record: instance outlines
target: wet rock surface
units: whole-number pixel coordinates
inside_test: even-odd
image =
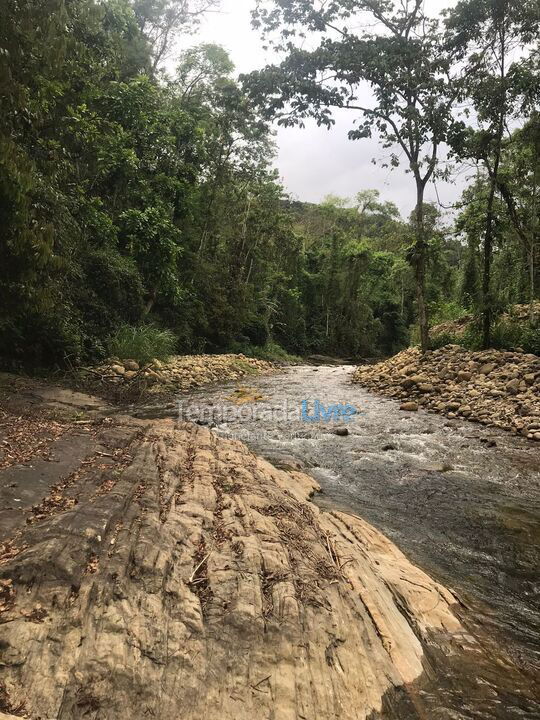
[[[522,352],[496,351],[469,352],[456,345],[449,345],[422,355],[418,349],[408,349],[377,365],[357,367],[352,380],[365,387],[385,395],[406,400],[401,406],[403,410],[414,410],[415,405],[444,414],[451,418],[462,417],[488,426],[506,429],[540,442],[540,357]]]
[[[382,711],[388,693],[406,689],[424,673],[424,652],[435,646],[444,654],[467,652],[477,656],[483,651],[464,630],[454,611],[459,603],[453,594],[410,563],[394,544],[362,519],[336,511],[322,511],[307,499],[319,486],[303,472],[279,470],[236,441],[224,439],[197,425],[169,421],[149,422],[118,414],[111,418],[103,407],[83,428],[65,420],[64,434],[48,437],[49,455],[33,454],[21,465],[16,458],[0,475],[5,510],[12,491],[22,495],[17,517],[2,538],[0,559],[0,715],[14,717],[74,719],[171,718],[366,718]],[[45,402],[23,418],[41,428],[50,409]],[[24,412],[23,404],[6,393],[3,413]],[[65,391],[61,397],[71,408],[76,398]]]

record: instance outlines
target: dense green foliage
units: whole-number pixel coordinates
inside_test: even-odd
[[[509,137],[509,127],[528,123],[530,148],[538,134],[538,108],[540,104],[540,57],[538,53],[540,18],[537,0],[461,0],[440,19],[429,14],[428,4],[420,0],[404,3],[397,0],[339,0],[333,3],[316,0],[257,0],[253,16],[267,43],[278,51],[281,60],[245,77],[246,88],[268,113],[284,126],[303,125],[307,116],[330,128],[335,122],[334,109],[347,110],[352,120],[348,138],[358,140],[376,134],[383,148],[391,150],[384,162],[392,167],[404,164],[417,192],[413,223],[415,239],[408,257],[415,274],[416,307],[422,351],[428,348],[429,285],[434,280],[428,277],[429,231],[423,210],[426,184],[449,176],[451,169],[445,161],[446,150],[458,164],[476,164],[486,196],[474,198],[482,216],[476,221],[482,248],[481,284],[479,289],[474,276],[478,269],[473,249],[468,252],[465,291],[474,290],[481,300],[483,346],[491,344],[491,326],[506,292],[496,287],[497,257],[505,232],[497,206],[504,202],[513,233],[519,236],[528,257],[530,302],[536,295],[535,269],[538,251],[537,152],[514,152],[525,138]],[[520,190],[522,172],[527,179],[534,178],[525,196]],[[511,168],[513,157],[522,161]]]
[[[263,73],[239,83],[226,52],[215,45],[196,46],[173,57],[175,37],[193,32],[200,17],[217,0],[0,0],[0,356],[8,365],[64,365],[97,360],[110,353],[148,358],[175,352],[245,351],[269,357],[318,352],[348,356],[389,354],[406,345],[421,302],[437,317],[452,309],[480,312],[486,305],[481,279],[486,230],[486,198],[492,189],[489,299],[495,312],[537,296],[539,140],[538,117],[534,112],[535,68],[527,58],[505,83],[513,114],[528,113],[529,120],[511,135],[496,138],[499,163],[494,177],[490,161],[494,151],[490,105],[484,108],[486,128],[473,132],[449,115],[449,98],[471,96],[478,107],[491,84],[487,66],[481,83],[451,92],[441,77],[451,69],[449,47],[463,63],[469,62],[479,37],[468,35],[457,42],[469,5],[462,3],[444,38],[435,22],[419,44],[405,33],[402,17],[386,39],[369,38],[354,47],[364,60],[347,72],[349,37],[324,47],[326,55],[292,54],[283,68],[294,71],[296,81],[316,63],[339,62],[344,85],[368,79],[377,90],[377,113],[366,113],[351,138],[355,140],[378,131],[387,147],[404,141],[413,178],[423,189],[410,220],[402,220],[393,204],[381,202],[376,191],[363,190],[352,201],[331,197],[318,206],[289,200],[272,169],[273,148],[270,124],[284,101],[276,69],[268,70],[275,83],[269,91]],[[478,164],[477,179],[465,193],[455,227],[444,226],[436,209],[422,201],[427,180],[441,174],[435,151],[445,139],[456,157]],[[328,106],[345,104],[345,98],[304,83],[303,94],[290,82],[287,96],[299,118],[310,113],[331,123]],[[279,0],[293,26],[308,13],[306,27],[315,30],[320,15],[310,15],[311,0]],[[331,3],[335,17],[344,19],[354,3]],[[275,13],[262,19],[277,28],[283,19]],[[514,34],[521,37],[515,13],[510,17]],[[534,27],[529,21],[522,36],[531,39]],[[174,72],[163,72],[166,57]],[[407,99],[407,84],[416,91]]]
[[[276,266],[280,269],[295,245],[282,210],[281,191],[269,167],[271,152],[268,130],[231,77],[232,66],[223,50],[210,45],[185,53],[172,80],[152,71],[156,52],[150,41],[161,3],[130,3],[125,0],[35,3],[25,0],[1,3],[2,29],[0,147],[1,151],[0,204],[3,261],[0,270],[0,338],[2,355],[32,363],[75,362],[107,353],[108,338],[121,326],[154,322],[175,332],[178,350],[221,349],[237,337],[262,334]],[[140,13],[152,13],[151,21]]]

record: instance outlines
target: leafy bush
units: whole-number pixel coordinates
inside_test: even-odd
[[[540,355],[540,327],[532,327],[528,324],[512,322],[506,319],[501,319],[493,325],[491,343],[491,347],[500,350],[507,350],[511,348],[521,348],[526,352]],[[478,320],[469,325],[462,334],[456,335],[449,333],[441,333],[431,338],[430,345],[433,350],[449,344],[458,344],[469,350],[480,350],[482,346],[482,337],[480,321]]]
[[[451,333],[441,333],[434,336],[430,336],[430,348],[433,350],[438,349],[447,345],[452,344],[456,344],[463,345],[463,336],[458,337]]]
[[[253,349],[255,357],[272,362],[297,363],[302,361],[300,357],[289,353],[275,341],[269,340],[263,347],[254,347]]]
[[[468,312],[460,303],[453,301],[447,302],[440,302],[431,308],[430,319],[430,325],[435,326],[441,323],[457,320],[468,314]]]
[[[151,324],[147,324],[136,327],[123,325],[109,338],[108,347],[110,354],[123,360],[133,359],[142,364],[147,363],[153,359],[165,360],[176,351],[177,337],[169,330],[163,330]]]
[[[107,308],[109,313],[113,313],[124,322],[131,323],[137,323],[142,316],[144,305],[143,299],[144,291],[140,273],[133,259],[121,256],[115,249],[110,248],[91,250],[84,259],[85,283]]]
[[[18,316],[14,314],[11,319],[0,318],[0,347],[9,351],[2,356],[2,366],[10,369],[21,368],[34,369],[58,366],[69,364],[76,365],[84,355],[84,343],[85,337],[80,326],[80,319],[72,308],[67,305],[61,308],[46,308],[34,313],[27,312]]]
[[[269,362],[298,363],[302,361],[301,357],[289,353],[275,341],[270,340],[263,346],[258,346],[240,343],[232,343],[229,348],[230,352],[243,354],[247,356],[269,361]]]

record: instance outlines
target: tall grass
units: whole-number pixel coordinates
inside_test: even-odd
[[[161,329],[150,323],[136,327],[125,325],[121,326],[109,339],[108,348],[110,355],[115,356],[122,360],[131,359],[135,360],[141,364],[145,364],[154,359],[165,360],[176,351],[177,337],[169,330]]]

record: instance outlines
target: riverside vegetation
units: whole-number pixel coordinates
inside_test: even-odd
[[[443,22],[425,16],[422,4],[334,3],[326,9],[311,0],[254,3],[254,23],[285,59],[238,80],[225,50],[214,45],[196,45],[195,30],[206,11],[218,9],[218,0],[51,0],[46,3],[0,1],[0,206],[2,257],[0,268],[0,355],[6,368],[74,366],[121,354],[124,343],[156,346],[148,359],[176,353],[241,352],[268,358],[317,352],[345,356],[390,355],[418,338],[426,346],[427,325],[471,313],[479,318],[473,339],[478,346],[502,342],[491,326],[506,307],[538,298],[538,186],[540,158],[538,55],[531,51],[539,35],[536,3],[501,0],[459,2]],[[307,116],[331,126],[333,108],[349,108],[353,141],[378,132],[392,167],[404,159],[418,193],[417,205],[408,219],[375,190],[363,189],[352,199],[329,197],[319,205],[289,199],[272,169],[273,141],[271,121],[300,125]],[[468,164],[475,172],[453,219],[423,200],[427,183],[447,176]],[[532,312],[526,330],[512,342],[530,352],[540,351],[538,319]],[[352,33],[350,19],[365,9],[384,30]],[[354,94],[363,81],[373,87],[374,105],[360,108]],[[317,31],[321,46],[308,51],[298,46],[303,32]],[[411,338],[410,327],[420,318],[420,332]],[[444,145],[451,165],[438,159]],[[124,352],[123,357],[145,362],[142,356]],[[449,112],[458,104],[474,113]],[[516,43],[524,48],[518,58],[511,53]]]

